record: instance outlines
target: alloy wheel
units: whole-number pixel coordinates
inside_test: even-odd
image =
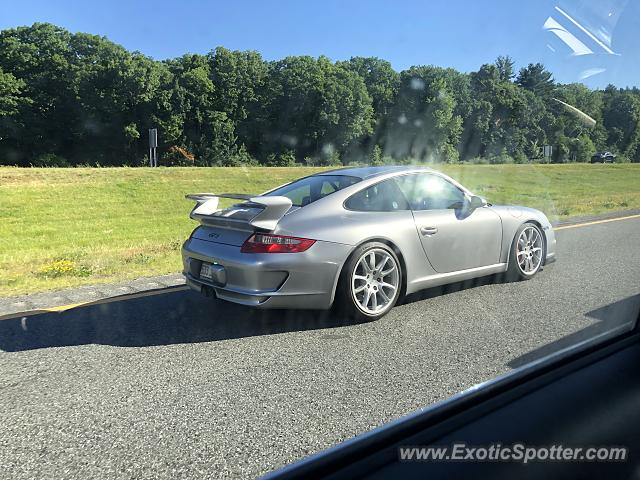
[[[516,249],[517,261],[519,267],[522,273],[526,275],[532,275],[537,271],[542,261],[543,249],[543,241],[542,236],[538,229],[532,226],[527,226],[519,235]]]
[[[391,307],[400,285],[400,278],[398,266],[394,257],[388,252],[381,248],[375,248],[365,252],[358,260],[351,276],[351,289],[352,295],[360,310],[369,315],[377,315],[387,310]]]

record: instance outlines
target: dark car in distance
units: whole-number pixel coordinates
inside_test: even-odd
[[[604,152],[597,152],[593,155],[591,159],[591,163],[613,163],[614,161],[615,155],[610,152],[606,151]]]

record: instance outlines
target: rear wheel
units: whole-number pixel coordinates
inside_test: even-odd
[[[398,300],[402,285],[402,276],[401,265],[395,253],[385,244],[378,242],[370,242],[358,248],[350,257],[343,268],[337,291],[335,307],[342,313],[354,319],[362,321],[379,319],[391,310]]]
[[[515,235],[510,254],[507,275],[507,279],[511,281],[522,280],[527,280],[531,278],[539,271],[542,266],[545,249],[543,233],[538,226],[532,223],[525,223],[520,226]]]

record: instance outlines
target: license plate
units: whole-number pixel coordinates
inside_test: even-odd
[[[226,273],[224,268],[222,265],[214,264],[203,263],[200,270],[200,278],[208,280],[214,283],[224,285],[226,282]]]
[[[203,263],[201,267],[200,274],[200,276],[206,279],[212,280],[214,279],[213,275],[214,275],[213,269],[211,264]]]

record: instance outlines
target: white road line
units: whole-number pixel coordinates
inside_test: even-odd
[[[637,215],[632,215],[628,216],[615,218],[600,220],[576,224],[554,227],[554,231],[566,229],[584,227],[586,226],[598,224],[624,220],[636,218],[640,218],[640,214],[635,214]]]

